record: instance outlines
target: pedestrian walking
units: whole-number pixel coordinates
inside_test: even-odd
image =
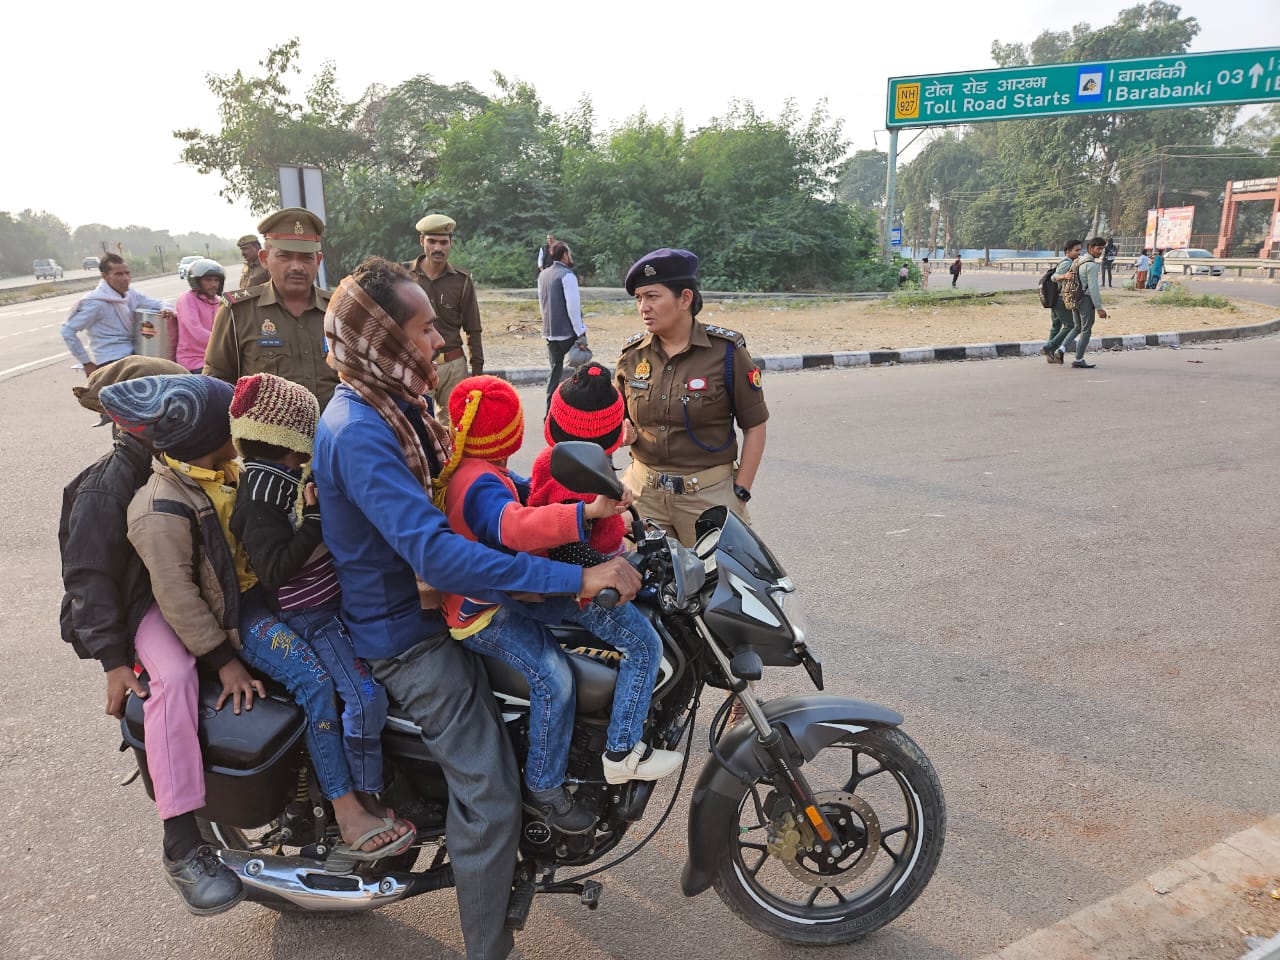
[[[1149,254],[1149,250],[1144,248],[1136,260],[1134,265],[1135,273],[1135,289],[1141,290],[1146,288],[1147,277],[1151,262]]]
[[[1074,320],[1072,311],[1065,303],[1060,290],[1062,282],[1079,256],[1082,248],[1082,241],[1073,239],[1066,242],[1063,247],[1063,256],[1050,276],[1048,281],[1053,285],[1048,294],[1053,298],[1049,308],[1051,312],[1051,325],[1049,337],[1042,350],[1048,363],[1064,364],[1064,351],[1060,349],[1065,340],[1069,337],[1074,327]],[[1042,303],[1046,298],[1042,292]]]
[[[951,277],[951,285],[953,289],[956,288],[958,280],[962,270],[962,263],[960,255],[957,254],[954,260],[950,265],[949,270]]]
[[[1112,237],[1106,241],[1106,245],[1104,249],[1102,261],[1102,281],[1105,286],[1109,287],[1113,287],[1113,274],[1114,264],[1118,254],[1118,248]]]
[[[1073,331],[1062,346],[1065,351],[1070,351],[1074,344],[1075,356],[1072,368],[1091,369],[1097,365],[1085,361],[1084,356],[1090,339],[1095,316],[1104,319],[1109,315],[1102,305],[1100,289],[1101,266],[1099,262],[1107,241],[1099,236],[1089,240],[1086,246],[1087,253],[1079,257],[1073,268],[1078,274],[1080,290],[1079,301],[1073,307]]]
[[[921,264],[921,288],[927,290],[929,278],[931,274],[932,270],[928,257],[923,257]]]
[[[544,418],[550,410],[552,398],[563,377],[565,359],[575,345],[587,349],[587,331],[582,317],[580,291],[573,268],[572,252],[564,242],[556,242],[551,249],[551,263],[539,274],[538,289],[543,335],[546,340],[550,369],[546,392],[546,408]]]

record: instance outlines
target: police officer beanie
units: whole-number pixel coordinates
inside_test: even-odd
[[[236,385],[230,408],[231,434],[240,450],[240,440],[252,440],[308,455],[312,454],[319,415],[318,401],[308,388],[270,373],[260,373],[240,378]]]
[[[549,445],[564,441],[592,441],[606,450],[611,455],[620,445],[625,408],[622,398],[614,386],[610,370],[599,363],[592,362],[579,367],[570,379],[563,381],[552,396],[550,411],[544,426],[545,437]]]
[[[524,424],[522,406],[514,387],[507,381],[494,376],[480,375],[463,379],[454,389],[449,399],[449,410],[454,432],[455,454],[492,461],[501,461],[517,452],[523,441]]]
[[[149,441],[155,449],[186,462],[214,453],[227,443],[231,436],[228,412],[234,392],[229,384],[208,376],[186,374],[153,376],[120,382],[106,387],[98,394],[102,408],[122,430]]]
[[[680,281],[691,281],[696,289],[698,257],[689,251],[681,249],[662,248],[650,252],[642,257],[633,264],[626,275],[624,286],[628,295],[634,295],[637,287],[660,283],[664,284]]]

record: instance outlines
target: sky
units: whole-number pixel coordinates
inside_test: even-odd
[[[231,238],[254,230],[256,221],[244,203],[232,205],[218,196],[222,181],[180,164],[176,128],[217,129],[216,100],[206,87],[207,74],[257,73],[268,48],[298,36],[302,71],[293,90],[300,92],[326,60],[334,62],[343,95],[355,100],[372,82],[392,86],[423,72],[442,84],[466,81],[492,95],[494,70],[532,84],[548,108],[569,113],[584,96],[592,101],[599,127],[645,111],[651,118],[681,116],[691,129],[722,113],[733,99],[751,100],[763,115],[777,117],[790,98],[806,117],[822,99],[854,149],[886,148],[885,93],[889,76],[991,68],[991,41],[1028,42],[1045,29],[1065,30],[1082,20],[1101,27],[1129,3],[1024,0],[795,3],[693,0],[654,4],[583,3],[556,8],[526,0],[394,3],[338,14],[339,5],[261,2],[229,7],[138,0],[118,5],[73,0],[58,5],[55,18],[41,3],[18,4],[4,13],[6,52],[0,63],[5,147],[0,152],[0,211],[47,210],[71,224],[143,225],[173,233],[208,232]],[[1280,45],[1280,0],[1183,0],[1182,12],[1202,25],[1192,52]]]

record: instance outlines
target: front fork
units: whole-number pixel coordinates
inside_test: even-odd
[[[823,851],[828,857],[837,858],[844,856],[844,848],[818,804],[816,796],[800,769],[793,764],[780,731],[772,725],[753,696],[747,695],[748,684],[734,673],[729,659],[700,617],[694,618],[704,640],[732,685],[733,695],[737,697],[757,731],[757,741],[770,758],[772,770],[782,776],[780,785],[791,798],[795,806],[812,826]]]

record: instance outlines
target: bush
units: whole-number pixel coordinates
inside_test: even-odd
[[[462,241],[455,241],[449,261],[471,272],[476,284],[491,287],[508,287],[527,288],[536,284],[536,247],[531,249],[521,244],[499,241],[484,237],[475,237]]]
[[[1229,299],[1224,297],[1209,295],[1191,296],[1182,285],[1171,282],[1167,289],[1158,293],[1151,298],[1151,302],[1162,306],[1185,307],[1202,307],[1234,311],[1235,307]]]

